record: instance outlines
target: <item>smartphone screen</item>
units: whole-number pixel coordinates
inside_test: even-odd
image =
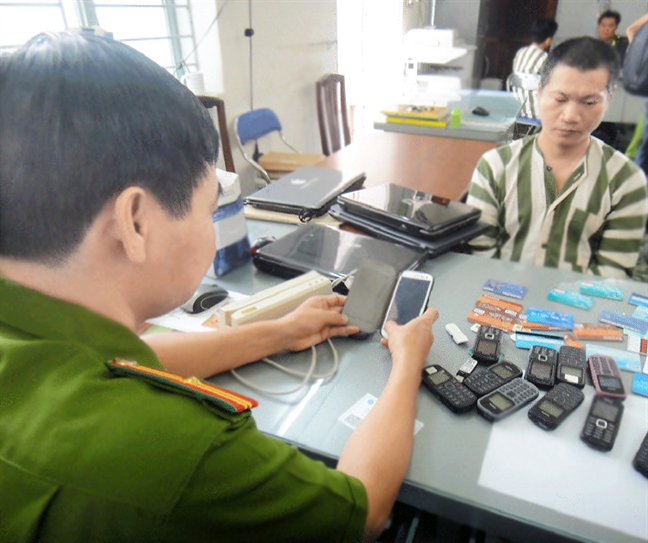
[[[432,287],[433,279],[430,275],[417,272],[410,273],[405,272],[400,277],[390,303],[384,322],[393,320],[400,325],[405,324],[418,316],[425,310]],[[383,329],[383,336],[387,336],[386,335]]]

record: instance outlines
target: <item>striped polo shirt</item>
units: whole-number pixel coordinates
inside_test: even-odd
[[[588,151],[565,184],[561,193],[556,193],[555,180],[537,144],[537,136],[530,136],[489,151],[479,161],[471,181],[467,203],[482,210],[482,220],[490,224],[488,231],[471,242],[473,253],[518,262],[613,277],[628,277],[636,264],[648,217],[648,190],[644,173],[624,155],[595,138],[591,137]]]
[[[548,56],[547,52],[532,44],[518,50],[514,58],[513,65],[513,72],[522,73],[539,74]],[[516,92],[522,100],[526,99],[519,115],[530,118],[537,118],[537,91],[533,90],[532,91],[516,90]]]

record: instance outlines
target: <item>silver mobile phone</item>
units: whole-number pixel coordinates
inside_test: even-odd
[[[417,317],[425,311],[434,282],[434,278],[429,274],[422,272],[408,270],[401,273],[394,289],[381,329],[381,333],[383,337],[387,338],[387,334],[384,329],[384,326],[388,321],[393,320],[400,325],[405,324],[413,319]]]

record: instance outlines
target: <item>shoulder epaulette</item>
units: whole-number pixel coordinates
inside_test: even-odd
[[[190,377],[186,378],[179,375],[145,366],[133,361],[125,359],[116,359],[105,363],[109,370],[114,374],[120,376],[132,376],[144,379],[154,385],[172,389],[208,402],[231,413],[240,413],[257,406],[258,402],[253,399],[211,384],[196,377]]]

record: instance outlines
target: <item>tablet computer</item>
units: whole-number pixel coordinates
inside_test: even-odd
[[[481,215],[481,210],[460,202],[439,197],[423,192],[391,184],[386,184],[338,195],[337,202],[345,211],[371,220],[376,223],[386,225],[414,236],[432,239],[446,234],[451,231],[477,222]]]

